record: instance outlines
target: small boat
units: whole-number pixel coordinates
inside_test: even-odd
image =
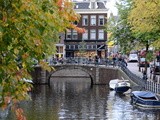
[[[155,93],[154,93],[150,91],[133,91],[131,94],[131,103],[140,107],[150,109],[156,108],[154,109],[160,109],[160,100]]]
[[[119,79],[114,79],[109,82],[109,86],[110,90],[114,90],[117,83],[118,83]]]
[[[126,81],[121,81],[117,83],[115,87],[115,91],[118,93],[122,93],[127,92],[130,88],[130,83]]]
[[[122,80],[118,79],[114,79],[110,81],[109,84],[110,90],[114,90],[118,93],[123,93],[129,90],[130,88],[130,83],[126,81],[130,81],[128,80]]]

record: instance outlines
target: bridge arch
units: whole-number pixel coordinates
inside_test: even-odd
[[[74,70],[72,69],[78,69],[86,73],[89,77],[91,81],[91,85],[93,85],[94,81],[94,76],[92,72],[91,72],[87,69],[81,66],[72,66],[74,65],[70,66],[65,66],[67,65],[63,66],[62,65],[60,66],[54,66],[55,70],[51,70],[53,71],[48,72],[47,79],[49,86],[50,84],[50,80],[53,74],[57,72],[58,71],[68,69]]]

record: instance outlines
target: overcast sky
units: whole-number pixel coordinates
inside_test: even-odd
[[[115,6],[116,0],[110,0],[107,5],[109,9],[109,14],[111,12],[115,15],[119,14],[118,13],[118,11],[116,7]]]

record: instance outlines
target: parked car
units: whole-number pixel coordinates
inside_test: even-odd
[[[145,67],[145,58],[140,58],[139,61],[138,66],[141,67]],[[147,64],[147,67],[151,66],[149,65],[151,64],[147,61],[146,60]]]
[[[130,53],[132,54],[129,54],[128,61],[129,62],[138,62],[138,55],[134,53]]]

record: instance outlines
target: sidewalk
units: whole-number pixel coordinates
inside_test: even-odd
[[[143,76],[142,70],[141,73],[139,70],[138,63],[134,62],[136,63],[128,63],[128,66],[127,66],[130,71],[138,76],[142,78]],[[148,66],[147,71],[147,75],[148,79],[146,80],[151,81],[153,80],[151,79],[150,78],[150,74],[151,76],[150,72],[150,68]],[[160,75],[157,75],[157,83],[160,83]],[[142,69],[144,69],[143,67]]]
[[[128,64],[127,68],[133,73],[142,78],[143,77],[143,73],[139,71],[138,63],[136,62],[132,63],[128,63]],[[150,76],[150,71],[148,67],[147,72],[147,76]]]
[[[148,68],[147,71],[147,75],[148,79],[147,80],[147,84],[146,89],[153,92],[157,94],[160,99],[160,88],[159,90],[160,86],[160,75],[157,75],[158,79],[156,82],[151,79],[150,78],[150,68]],[[128,63],[128,66],[127,66],[129,70],[133,73],[137,75],[137,76],[142,78],[143,77],[143,73],[141,72],[139,72],[139,68],[137,64],[138,63]]]

